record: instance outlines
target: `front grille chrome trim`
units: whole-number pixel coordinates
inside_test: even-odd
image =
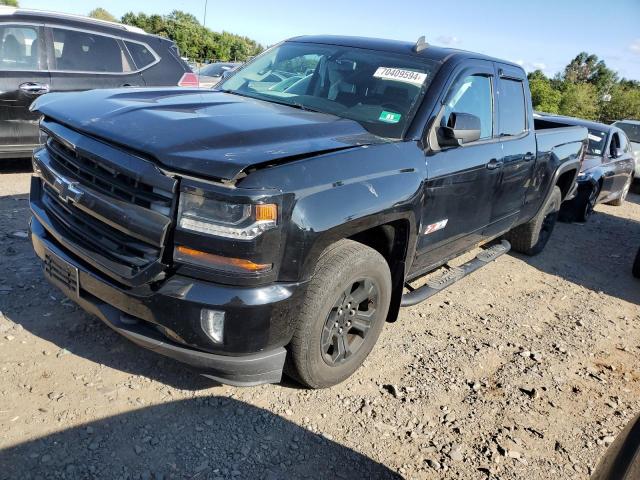
[[[46,229],[58,242],[81,260],[92,265],[123,285],[136,286],[161,277],[164,269],[163,258],[177,203],[177,180],[162,173],[153,163],[113,146],[45,118],[41,124],[49,138],[45,147],[36,152],[33,158],[34,170],[39,178],[33,179],[40,186],[32,193],[32,210]]]

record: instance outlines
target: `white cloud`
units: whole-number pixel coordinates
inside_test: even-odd
[[[453,46],[457,45],[461,42],[459,38],[455,36],[451,35],[441,35],[436,38],[436,41],[440,44],[447,46]]]
[[[628,48],[634,53],[640,55],[640,38],[637,38],[630,44]]]
[[[524,71],[530,72],[535,70],[539,70],[546,71],[548,66],[542,62],[533,62],[527,61],[520,59],[518,59],[513,62],[523,67]]]

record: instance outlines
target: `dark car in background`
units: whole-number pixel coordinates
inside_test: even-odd
[[[214,86],[222,79],[225,72],[232,72],[238,68],[242,63],[216,62],[202,66],[197,72],[200,87],[209,88]]]
[[[635,161],[630,142],[625,132],[616,126],[599,123],[576,118],[536,113],[536,123],[541,125],[576,126],[582,126],[587,128],[589,141],[587,150],[578,179],[578,192],[575,198],[563,205],[560,216],[565,221],[586,221],[597,203],[607,203],[613,205],[622,205],[627,195],[633,180],[635,165]]]
[[[635,170],[634,177],[636,181],[640,181],[640,120],[622,120],[613,123],[612,125],[619,128],[625,132],[631,143],[632,150],[635,158]]]
[[[50,92],[64,92],[130,86],[169,86],[184,83],[188,86],[197,85],[197,79],[180,58],[177,48],[173,42],[164,38],[147,34],[139,28],[78,16],[40,11],[0,7],[0,158],[29,157],[39,143],[38,124],[39,114],[29,111],[29,106],[38,96]]]

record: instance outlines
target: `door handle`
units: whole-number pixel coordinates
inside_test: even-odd
[[[32,82],[26,82],[19,85],[19,89],[24,92],[33,95],[38,95],[47,93],[51,90],[48,84],[44,84]]]
[[[528,152],[523,156],[524,161],[530,161],[534,159],[535,157],[535,156],[532,152]]]
[[[490,170],[493,170],[499,168],[503,163],[503,162],[496,159],[492,159],[486,164],[486,168]]]

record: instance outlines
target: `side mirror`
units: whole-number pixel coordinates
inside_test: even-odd
[[[614,153],[614,158],[618,158],[624,155],[624,151],[623,149],[618,147],[619,148],[615,148]]]
[[[447,125],[440,128],[440,136],[439,143],[443,146],[457,146],[473,142],[481,138],[481,122],[479,118],[473,114],[452,112],[449,117]]]
[[[233,70],[226,70],[222,73],[221,80],[223,81],[227,79],[233,75]]]

